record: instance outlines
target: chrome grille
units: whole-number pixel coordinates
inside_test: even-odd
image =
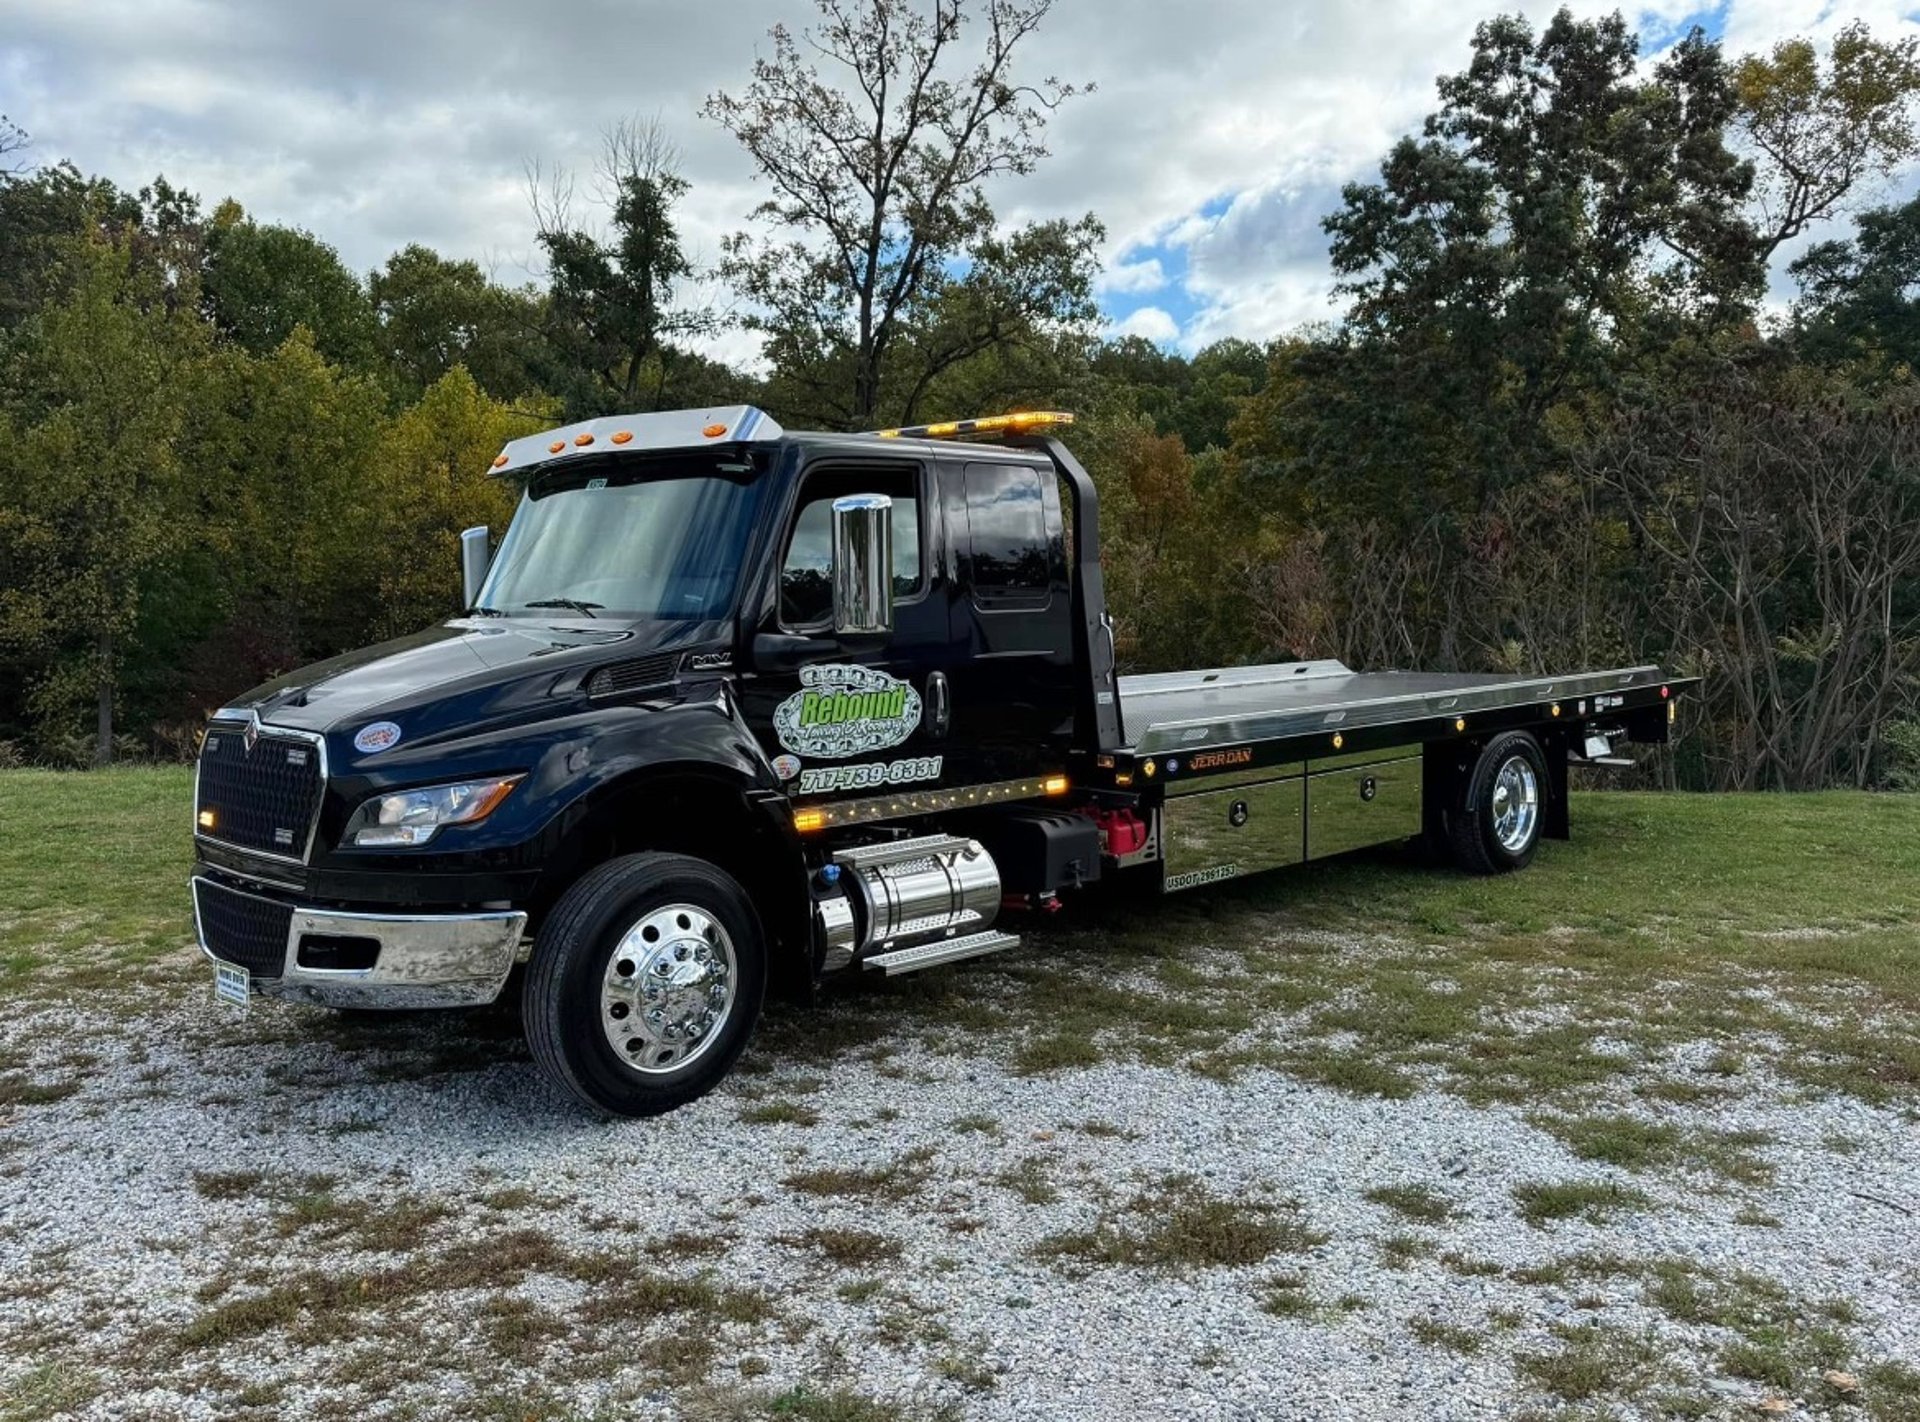
[[[215,842],[293,862],[304,862],[321,805],[325,781],[324,750],[318,738],[260,725],[250,747],[248,722],[216,719],[210,726],[199,759],[195,813],[197,834]]]

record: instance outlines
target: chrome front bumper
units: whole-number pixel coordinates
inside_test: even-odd
[[[292,906],[278,977],[255,970],[250,981],[259,993],[326,1006],[397,1010],[486,1005],[499,996],[518,957],[528,915],[519,911],[432,915],[368,913],[297,906]],[[372,966],[363,968],[319,968],[300,963],[301,942],[309,936],[376,940],[379,946]],[[234,962],[209,943],[201,911],[200,886],[207,881],[196,875],[193,880],[196,938],[203,953],[214,962]],[[241,894],[285,910],[287,902],[218,882],[212,887],[229,894]]]

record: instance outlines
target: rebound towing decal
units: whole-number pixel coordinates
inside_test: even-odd
[[[800,671],[801,689],[781,702],[774,712],[773,725],[780,743],[794,754],[838,759],[867,754],[901,744],[919,727],[922,714],[922,699],[910,685],[879,670],[842,664],[804,666]]]

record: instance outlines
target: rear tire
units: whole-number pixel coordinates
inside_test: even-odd
[[[1515,730],[1495,737],[1482,751],[1448,815],[1448,832],[1453,861],[1465,872],[1486,875],[1510,872],[1527,866],[1536,852],[1544,820],[1545,801],[1549,784],[1544,753],[1533,735]]]
[[[711,864],[681,855],[646,853],[615,859],[588,872],[560,898],[539,933],[522,988],[522,1014],[531,1055],[544,1074],[584,1103],[607,1114],[632,1117],[660,1114],[701,1097],[725,1077],[750,1037],[762,1006],[767,974],[765,938],[751,901],[735,880]]]

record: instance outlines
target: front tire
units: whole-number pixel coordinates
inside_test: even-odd
[[[1465,782],[1460,800],[1452,807],[1447,821],[1454,863],[1467,872],[1484,875],[1509,872],[1525,867],[1535,855],[1542,829],[1549,782],[1544,754],[1534,736],[1517,730],[1496,736],[1482,751]]]
[[[639,1117],[664,1113],[706,1094],[726,1075],[750,1038],[763,1001],[767,972],[765,937],[751,901],[735,880],[711,864],[685,856],[649,852],[615,859],[588,872],[561,897],[538,935],[523,987],[522,1012],[531,1055],[545,1075],[589,1106],[611,1115]]]

